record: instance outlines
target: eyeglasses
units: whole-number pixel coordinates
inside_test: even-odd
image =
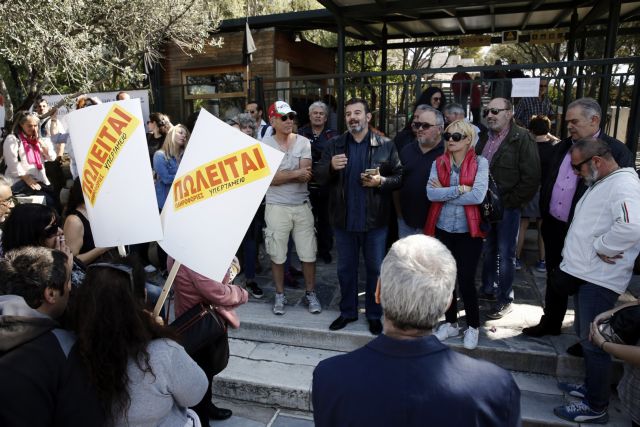
[[[506,108],[501,109],[495,108],[491,108],[483,111],[483,117],[485,117],[486,118],[489,114],[490,113],[493,115],[497,115],[501,112],[503,111],[507,111],[510,109]]]
[[[16,205],[17,201],[17,199],[13,196],[11,196],[3,200],[0,200],[0,206],[7,207],[11,207]]]
[[[588,158],[577,164],[575,164],[571,163],[571,167],[577,172],[579,172],[582,166],[583,165],[588,162],[592,160],[594,156],[592,156]]]
[[[281,121],[285,122],[288,119],[293,121],[296,117],[296,114],[292,112],[280,116]]]
[[[447,141],[452,140],[456,142],[458,142],[467,137],[467,135],[457,132],[453,133],[445,132],[443,135],[444,140]]]
[[[433,100],[431,101],[440,102],[442,98],[440,97],[435,97],[431,98]]]
[[[43,233],[44,231],[45,238],[49,238],[52,237],[57,234],[59,229],[61,229],[63,225],[60,217],[56,215],[55,219],[54,220],[51,224],[44,228]]]
[[[255,114],[256,112],[256,110],[245,110],[245,113],[251,114]]]
[[[425,122],[412,122],[412,124],[411,125],[413,129],[417,130],[421,129],[426,130],[430,129],[432,127],[436,126],[436,125]]]
[[[131,266],[124,264],[100,263],[94,263],[87,266],[87,271],[92,269],[101,268],[105,268],[118,271],[127,274],[128,278],[130,291],[135,297],[135,281],[133,273],[133,269]]]

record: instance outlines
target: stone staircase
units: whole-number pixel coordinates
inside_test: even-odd
[[[318,362],[326,358],[359,348],[372,339],[364,315],[341,331],[329,331],[328,326],[339,314],[337,307],[340,297],[334,263],[326,265],[319,262],[317,266],[317,293],[324,309],[321,314],[311,315],[302,303],[304,291],[301,287],[285,289],[289,302],[285,316],[274,316],[271,311],[274,289],[268,270],[256,279],[266,294],[261,300],[252,299],[237,310],[241,320],[241,329],[229,331],[231,355],[228,367],[216,377],[213,388],[215,399],[233,408],[235,414],[244,414],[244,418],[236,418],[214,425],[223,427],[246,426],[312,426],[312,405],[311,401],[312,373]],[[584,374],[583,360],[566,354],[566,348],[575,343],[577,339],[573,331],[573,311],[570,305],[560,336],[533,339],[521,335],[521,328],[537,324],[542,312],[541,303],[544,294],[545,274],[526,267],[516,273],[514,311],[500,320],[482,319],[482,314],[489,309],[489,304],[480,300],[481,322],[479,346],[471,351],[462,348],[462,336],[446,340],[454,350],[492,362],[510,371],[521,390],[521,412],[524,426],[552,426],[575,425],[562,420],[553,414],[553,408],[573,399],[557,389],[556,384],[558,380],[580,381]],[[610,426],[630,426],[630,419],[621,409],[619,401],[613,396],[610,407]],[[640,294],[640,280],[636,280],[620,301],[628,300]],[[524,264],[534,265],[536,254],[529,250]],[[271,420],[257,423],[258,414],[266,411]],[[464,327],[464,311],[460,303],[458,315]],[[279,421],[284,413],[295,415],[286,422]],[[621,374],[621,362],[616,362],[615,367],[616,377]]]
[[[340,331],[331,332],[326,327],[338,315],[337,311],[327,310],[318,315],[310,315],[303,306],[287,307],[286,315],[277,317],[272,314],[270,304],[250,303],[238,309],[243,324],[240,329],[230,332],[231,357],[228,367],[216,377],[214,388],[217,397],[306,412],[312,412],[311,396],[312,374],[317,363],[323,359],[359,348],[373,338],[363,318]],[[531,308],[517,306],[512,314],[499,321],[487,322],[483,327],[478,348],[472,351],[463,349],[461,338],[451,338],[445,342],[458,351],[493,362],[511,371],[522,393],[521,404],[523,424],[527,426],[550,426],[573,425],[554,416],[551,409],[571,399],[556,388],[558,378],[567,379],[582,376],[582,360],[563,354],[565,347],[573,342],[570,334],[536,340],[528,340],[514,333],[513,324],[520,320],[519,310],[530,314]],[[629,426],[629,420],[622,412],[618,401],[614,399],[610,408],[611,426]]]

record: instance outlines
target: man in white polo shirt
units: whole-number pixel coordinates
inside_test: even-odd
[[[284,265],[287,254],[287,246],[290,234],[293,238],[298,256],[301,262],[306,288],[304,302],[308,305],[310,313],[320,313],[321,306],[315,293],[315,266],[317,246],[314,225],[314,219],[311,208],[307,184],[312,176],[311,168],[312,162],[310,140],[293,132],[294,124],[297,115],[286,102],[278,101],[269,107],[268,116],[274,133],[270,136],[265,136],[263,143],[283,152],[285,155],[276,173],[266,194],[265,223],[265,248],[271,258],[273,279],[276,287],[276,292],[273,310],[274,314],[284,315],[286,300],[284,293]]]

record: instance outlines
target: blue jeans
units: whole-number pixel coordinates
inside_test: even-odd
[[[418,234],[424,234],[422,229],[416,228],[414,228],[406,224],[406,223],[402,218],[398,218],[397,220],[398,226],[398,234],[400,239],[401,239],[408,236]]]
[[[520,220],[521,209],[517,208],[505,208],[502,221],[493,225],[485,241],[483,269],[482,274],[483,292],[491,294],[495,294],[498,304],[506,304],[513,301],[513,283],[515,271],[515,265],[516,249]]]
[[[367,319],[372,320],[380,319],[382,314],[381,306],[375,302],[375,292],[380,271],[380,267],[385,254],[385,248],[387,233],[387,227],[382,227],[363,232],[351,232],[336,228],[334,230],[337,253],[337,273],[341,291],[340,311],[343,317],[352,319],[358,317],[358,276],[359,254],[362,249],[366,268],[365,306]]]
[[[574,295],[575,316],[574,325],[583,349],[585,365],[585,384],[587,390],[585,400],[593,410],[598,411],[604,410],[608,406],[610,390],[612,364],[610,355],[592,344],[589,340],[590,324],[597,315],[613,308],[619,296],[616,292],[591,283],[586,282],[580,286],[578,293]]]

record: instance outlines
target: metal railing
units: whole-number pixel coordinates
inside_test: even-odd
[[[392,137],[405,126],[419,96],[428,86],[436,86],[442,89],[449,103],[454,101],[451,86],[451,75],[461,68],[438,68],[434,69],[402,70],[378,72],[294,76],[285,78],[253,78],[248,83],[247,97],[185,100],[185,86],[164,87],[157,90],[160,97],[158,107],[173,116],[175,121],[183,121],[193,111],[203,107],[222,118],[242,110],[247,99],[257,99],[267,106],[277,100],[285,100],[299,113],[299,125],[305,124],[308,118],[308,105],[317,100],[323,100],[332,105],[332,119],[339,130],[343,130],[343,101],[353,97],[363,98],[370,104],[373,116],[372,125]],[[558,136],[564,136],[567,130],[562,121],[563,113],[570,101],[583,96],[590,96],[598,100],[605,109],[603,127],[606,132],[626,143],[635,152],[637,147],[640,124],[639,116],[640,94],[635,82],[640,72],[640,57],[623,58],[499,66],[464,67],[464,71],[478,77],[468,84],[476,84],[483,88],[482,102],[484,106],[492,96],[502,96],[517,101],[510,97],[511,78],[490,76],[492,73],[505,73],[515,70],[521,70],[532,76],[549,81],[548,95],[556,113],[554,130]],[[599,99],[603,80],[609,82],[610,100]],[[343,93],[337,93],[340,78],[344,78]]]

